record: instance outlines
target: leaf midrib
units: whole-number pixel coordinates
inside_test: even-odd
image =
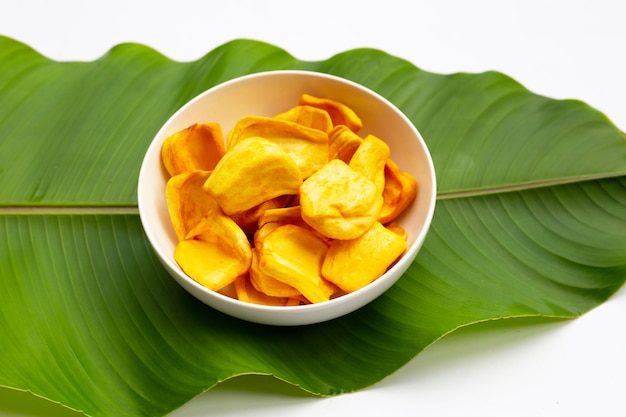
[[[600,180],[605,179],[626,176],[626,171],[619,171],[615,172],[600,173],[574,177],[515,184],[504,186],[489,187],[485,188],[459,191],[446,192],[437,194],[437,200],[441,200],[468,197],[473,197],[528,190],[583,182]]]
[[[88,205],[79,205],[73,206],[67,205],[40,204],[36,205],[14,205],[0,206],[0,215],[44,215],[99,214],[139,215],[139,212],[137,204],[125,205],[114,204]],[[437,200],[448,200],[458,198],[462,198],[477,197],[512,192],[516,192],[540,188],[563,185],[581,182],[598,180],[617,177],[626,176],[626,171],[606,173],[553,180],[549,180],[519,184],[461,191],[445,192],[437,194]]]
[[[19,205],[8,206],[0,207],[0,215],[35,215],[90,214],[118,214],[122,215],[133,214],[139,214],[137,205],[128,205],[124,206],[116,205],[101,205],[79,206],[40,205],[35,206]]]

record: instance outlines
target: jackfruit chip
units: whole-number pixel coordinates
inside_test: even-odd
[[[334,159],[339,159],[347,163],[348,163],[357,149],[363,141],[362,137],[352,131],[347,127],[343,125],[338,125],[329,132],[329,160]]]
[[[213,169],[219,160],[225,153],[224,135],[220,124],[211,122],[212,123],[200,123],[194,124],[185,129],[170,135],[163,143],[161,149],[161,159],[169,175],[172,176],[185,172],[195,170],[200,170],[209,171]]]
[[[238,120],[228,135],[228,144],[229,150],[241,141],[251,137],[261,137],[277,144],[293,159],[300,169],[302,178],[306,178],[323,166],[328,160],[328,136],[326,132],[290,121],[260,116],[247,116]]]
[[[368,231],[357,239],[344,241],[336,240],[331,243],[322,266],[322,274],[325,279],[332,282],[338,287],[347,292],[353,292],[367,285],[379,277],[403,254],[407,247],[406,241],[400,236],[394,232],[385,228],[382,224],[376,222]]]
[[[258,250],[253,249],[253,254],[251,266],[249,272],[249,280],[256,290],[269,296],[285,298],[297,298],[303,295],[296,289],[290,285],[276,279],[260,270],[258,260]]]
[[[294,207],[289,207],[266,210],[260,217],[258,221],[258,228],[254,236],[254,241],[255,247],[260,247],[262,241],[265,236],[278,227],[285,224],[293,224],[305,228],[311,228],[302,220],[300,206],[292,206]]]
[[[203,189],[216,199],[225,213],[231,215],[244,212],[266,201],[282,195],[292,195],[297,194],[302,181],[299,168],[280,146],[267,139],[255,137],[243,140],[227,152],[218,163],[214,170],[205,183]]]
[[[327,111],[333,123],[333,126],[344,125],[357,134],[363,126],[362,121],[352,108],[344,103],[331,99],[318,97],[308,94],[302,94],[299,101],[299,105],[307,105],[323,109],[323,110]]]
[[[294,306],[300,304],[300,300],[295,298],[291,299],[292,298],[273,297],[258,291],[251,283],[249,278],[245,275],[238,278],[235,282],[235,286],[237,298],[241,301],[262,305],[273,306]]]
[[[203,184],[210,175],[210,171],[189,171],[174,176],[169,179],[166,185],[166,202],[171,222],[179,241],[184,239],[188,232],[200,222],[210,209],[217,206],[217,201],[203,190]]]
[[[347,164],[340,160],[334,159],[313,175],[304,181],[300,189],[300,202],[303,220],[318,232],[330,238],[346,240],[357,238],[370,228],[376,221],[383,203],[383,199],[375,184],[363,175],[351,169]]]
[[[326,242],[310,231],[294,225],[286,224],[276,228],[263,239],[262,244],[258,250],[260,271],[275,278],[280,281],[295,288],[309,301],[313,303],[328,301],[337,290],[335,286],[321,277],[321,269],[324,257],[328,249]]]
[[[208,288],[217,291],[232,283],[240,276],[247,273],[250,267],[252,259],[252,250],[249,242],[245,234],[230,217],[223,214],[218,207],[209,211],[199,224],[188,233],[187,238],[177,244],[174,254],[175,259],[185,273],[198,282]]]
[[[384,225],[387,229],[395,233],[401,237],[406,241],[408,236],[406,229],[405,229],[397,223],[394,221],[392,221]]]
[[[292,195],[282,195],[266,201],[244,212],[231,215],[231,217],[244,231],[247,235],[252,236],[258,228],[259,218],[268,210],[277,209],[285,207],[292,201],[293,197]]]
[[[328,112],[322,109],[315,107],[303,105],[298,105],[285,112],[275,115],[274,118],[276,119],[289,121],[300,124],[305,126],[323,131],[327,133],[333,128],[333,124]]]
[[[302,226],[306,225],[301,218],[301,207],[299,206],[294,206],[279,208],[274,208],[264,211],[258,220],[258,226],[261,227],[268,223],[291,224]]]
[[[378,221],[385,224],[393,220],[406,209],[417,196],[418,188],[417,180],[410,174],[401,170],[393,160],[389,159],[386,164],[384,169],[385,181],[383,192],[382,194],[384,202],[379,215]]]
[[[349,162],[349,167],[362,174],[376,185],[380,193],[384,192],[385,176],[384,169],[390,155],[390,148],[385,142],[373,135],[367,135],[356,150]]]

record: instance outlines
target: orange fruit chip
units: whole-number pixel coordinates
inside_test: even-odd
[[[415,178],[411,175],[403,171],[390,159],[386,163],[384,171],[385,173],[385,183],[382,195],[384,202],[379,215],[379,221],[384,224],[393,220],[407,208],[412,201],[416,198],[418,189],[418,184]]]
[[[394,221],[392,221],[384,225],[389,230],[395,233],[400,236],[406,241],[407,237],[407,232],[404,228]]]
[[[204,185],[204,189],[217,200],[224,212],[229,215],[243,212],[257,206],[266,201],[282,195],[293,195],[297,194],[302,181],[299,168],[280,146],[269,140],[257,137],[244,139],[227,152],[218,163]]]
[[[365,286],[381,276],[396,259],[406,251],[407,244],[403,237],[392,231],[387,229],[381,224],[377,222],[369,230],[357,239],[345,241],[336,240],[331,243],[324,261],[322,269],[322,274],[324,278],[332,282],[338,287],[347,292],[353,292]]]
[[[291,206],[289,207],[268,209],[259,217],[258,224],[259,228],[260,228],[269,223],[288,224],[295,224],[301,226],[306,226],[301,217],[301,206]]]
[[[258,250],[260,271],[278,280],[295,288],[308,300],[313,303],[328,301],[337,290],[335,286],[322,278],[320,273],[322,264],[328,248],[326,242],[309,230],[291,224],[287,224],[278,227],[263,238],[262,244]]]
[[[372,135],[367,135],[356,150],[349,162],[349,167],[362,174],[373,182],[381,194],[384,188],[385,178],[384,169],[390,155],[390,150],[388,145],[380,139]]]
[[[199,124],[194,124],[183,130],[169,136],[162,145],[161,152],[161,157],[163,164],[170,176],[193,170],[202,170],[209,171],[213,169],[218,161],[225,153],[224,135],[221,127],[218,123],[203,123]]]
[[[290,121],[308,127],[328,132],[333,128],[333,123],[327,111],[319,108],[305,105],[298,105],[285,112],[278,114],[273,117],[276,119]]]
[[[309,94],[302,94],[299,103],[301,105],[307,105],[319,108],[327,111],[333,123],[333,126],[344,125],[357,134],[363,126],[362,121],[352,108],[341,102],[326,98],[317,97]]]
[[[231,216],[247,235],[253,235],[258,227],[258,223],[260,218],[266,211],[286,207],[293,198],[291,195],[282,195],[266,201],[244,212],[231,215]]]
[[[228,144],[229,148],[236,146],[240,141],[252,137],[261,137],[277,144],[292,158],[301,171],[302,178],[306,178],[323,166],[328,160],[328,136],[326,132],[290,121],[267,117],[257,116],[247,116],[238,120],[228,135]]]
[[[210,210],[200,223],[189,232],[187,239],[179,242],[175,249],[174,256],[177,262],[186,274],[207,288],[217,291],[232,283],[241,275],[246,274],[250,267],[252,258],[252,249],[245,234],[230,217],[223,214],[218,207]]]
[[[253,249],[253,254],[252,263],[249,272],[249,277],[250,281],[256,290],[270,296],[284,298],[296,298],[301,296],[301,293],[296,289],[290,285],[276,279],[260,270],[258,260],[258,252]]]
[[[238,278],[235,282],[235,288],[238,300],[256,304],[274,306],[294,306],[300,304],[300,300],[296,298],[283,298],[270,296],[259,291],[253,286],[247,276],[244,275]]]
[[[355,133],[347,127],[343,125],[338,125],[329,132],[329,159],[340,159],[345,162],[348,163],[357,149],[363,141],[362,137]]]
[[[188,232],[199,223],[202,218],[210,209],[217,206],[215,199],[203,191],[203,184],[210,175],[210,171],[190,171],[171,177],[166,184],[166,200],[171,222],[175,231],[179,241],[184,240]]]
[[[363,175],[353,170],[341,160],[336,159],[331,161],[321,169],[302,183],[300,190],[300,200],[302,217],[307,224],[320,233],[333,239],[347,240],[357,238],[370,228],[377,219],[383,203],[383,199],[375,184]]]

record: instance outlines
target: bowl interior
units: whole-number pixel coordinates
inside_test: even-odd
[[[355,83],[324,74],[302,71],[273,71],[249,75],[229,81],[204,92],[189,102],[173,115],[157,134],[147,151],[139,176],[138,199],[140,216],[146,235],[164,266],[181,285],[202,301],[225,313],[247,320],[266,324],[285,325],[308,324],[328,320],[342,315],[362,306],[378,296],[393,284],[409,266],[423,242],[431,222],[434,209],[436,190],[434,170],[429,152],[419,133],[407,118],[384,98]],[[226,134],[239,118],[248,115],[272,116],[295,106],[303,93],[334,99],[343,102],[355,110],[364,123],[360,135],[373,134],[386,141],[390,145],[392,159],[404,170],[412,174],[418,181],[418,197],[397,221],[407,230],[408,252],[385,275],[363,289],[324,303],[292,307],[267,307],[242,302],[207,289],[186,276],[178,266],[173,256],[177,240],[169,218],[164,191],[168,177],[161,163],[160,154],[161,145],[168,136],[197,122],[219,122]]]

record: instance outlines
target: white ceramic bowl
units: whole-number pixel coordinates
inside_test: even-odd
[[[159,131],[149,147],[140,170],[138,188],[138,204],[141,221],[148,239],[165,267],[181,286],[204,303],[224,313],[247,321],[272,325],[306,325],[330,320],[357,310],[382,294],[398,280],[413,261],[424,241],[434,213],[436,194],[435,172],[430,154],[422,137],[407,117],[388,101],[376,93],[351,81],[320,73],[304,71],[270,71],[240,77],[211,88],[190,101],[174,114]],[[257,305],[240,301],[207,289],[186,275],[177,264],[173,255],[177,240],[170,221],[165,199],[165,188],[167,177],[160,159],[161,145],[168,136],[197,122],[220,122],[226,134],[238,119],[247,115],[272,116],[296,105],[302,93],[338,100],[353,108],[363,121],[363,129],[358,133],[362,136],[371,133],[386,141],[390,145],[392,159],[404,170],[412,174],[418,181],[418,197],[397,221],[408,231],[408,250],[396,264],[374,282],[355,292],[319,304],[274,307]]]

